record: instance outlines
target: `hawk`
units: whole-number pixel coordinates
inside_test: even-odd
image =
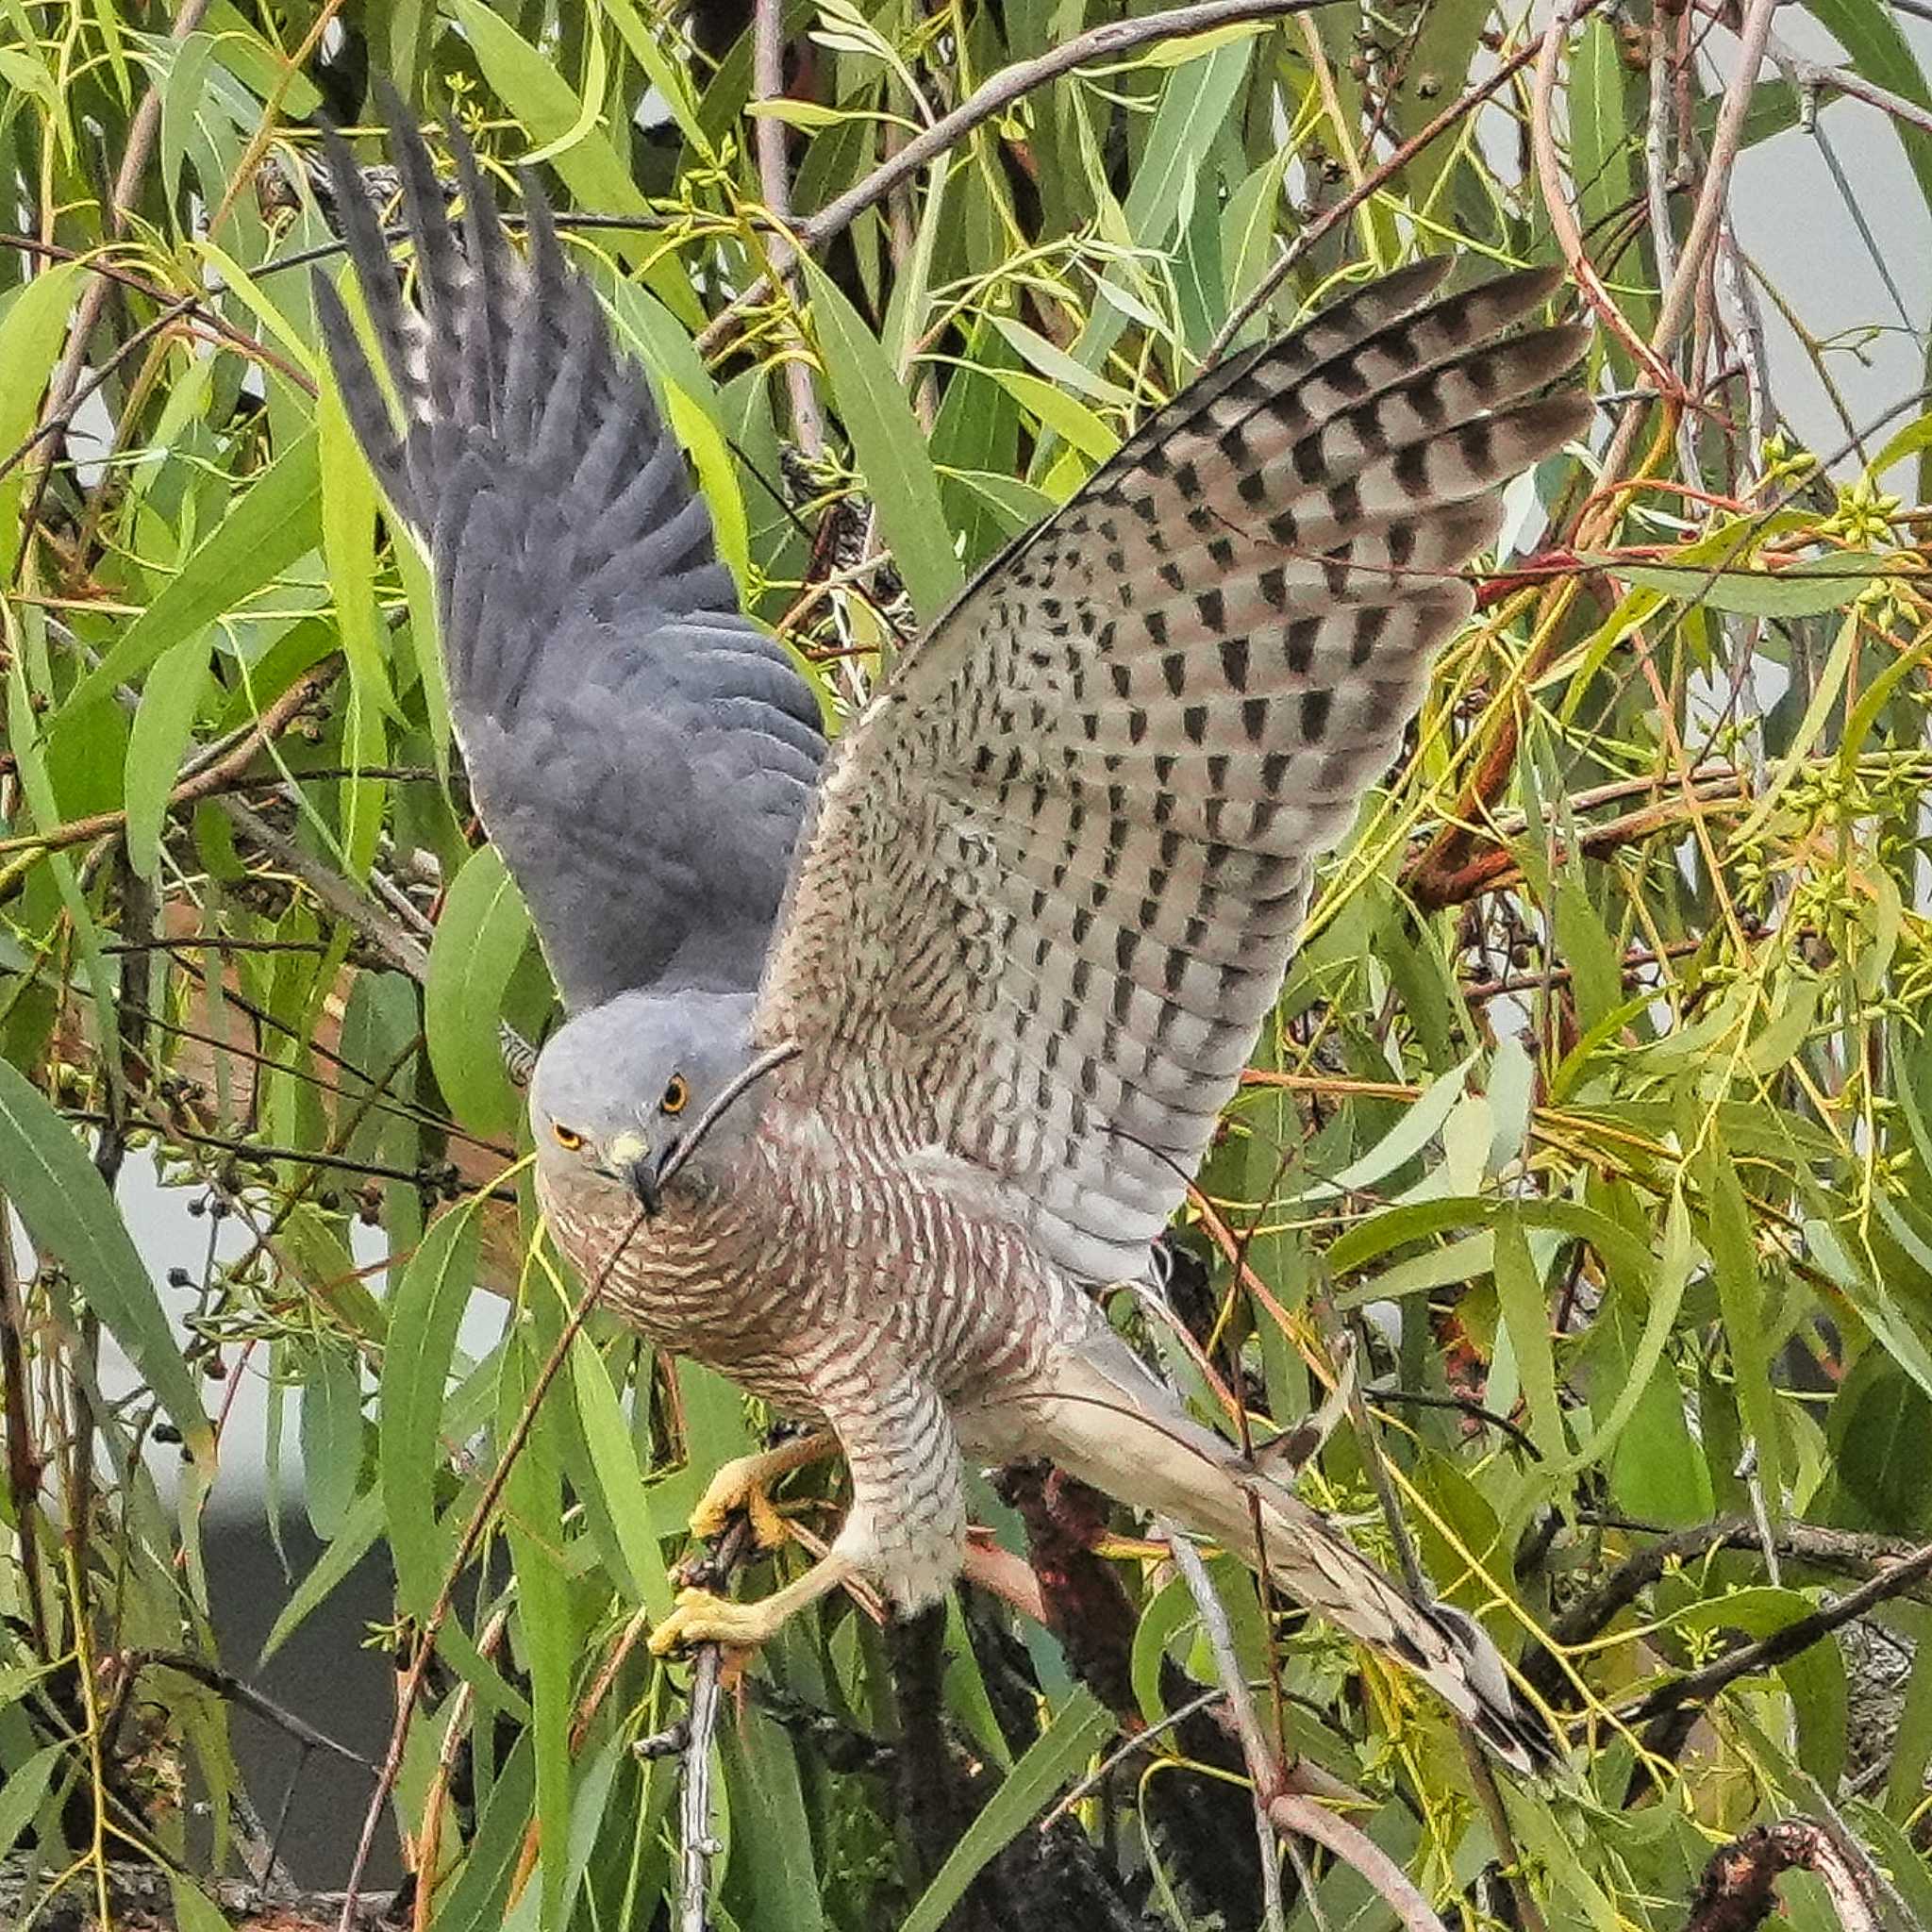
[[[1071,501],[986,566],[823,757],[810,696],[781,653],[740,615],[679,455],[527,181],[528,257],[513,253],[476,164],[453,131],[466,211],[454,233],[426,148],[399,109],[394,133],[423,313],[409,309],[381,234],[333,148],[351,250],[400,422],[330,287],[318,291],[343,402],[382,483],[432,557],[456,724],[488,827],[524,888],[570,1012],[535,1066],[529,1103],[541,1201],[565,1252],[642,1331],[830,1434],[850,1467],[852,1504],[825,1557],[757,1603],[687,1591],[653,1641],[754,1643],[845,1578],[865,1577],[906,1612],[935,1602],[960,1571],[968,1521],[961,1461],[1045,1457],[1120,1501],[1219,1539],[1314,1610],[1419,1674],[1510,1764],[1529,1768],[1547,1740],[1474,1620],[1401,1590],[1321,1517],[1190,1414],[1108,1323],[1095,1290],[1151,1278],[1153,1241],[1175,1210],[1274,1005],[1304,913],[1312,867],[1396,755],[1438,649],[1472,614],[1464,565],[1497,536],[1504,486],[1587,427],[1588,401],[1564,386],[1588,341],[1578,326],[1524,326],[1558,286],[1541,269],[1442,294],[1450,262],[1430,259],[1365,285],[1292,334],[1225,359],[1153,415]],[[722,1472],[695,1523],[708,1528],[801,1453],[791,1448]]]

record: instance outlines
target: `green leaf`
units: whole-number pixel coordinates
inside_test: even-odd
[[[591,1465],[620,1547],[623,1563],[632,1593],[647,1608],[654,1622],[661,1621],[672,1609],[673,1592],[631,1437],[604,1357],[588,1337],[580,1334],[573,1341],[570,1363],[578,1416]]]
[[[922,623],[930,624],[959,591],[963,575],[942,511],[935,471],[922,433],[895,371],[852,305],[826,274],[807,257],[803,262],[818,337],[838,409],[896,566]]]
[[[533,1707],[541,1902],[540,1924],[549,1932],[560,1925],[569,1870],[571,1680],[577,1648],[569,1586],[559,1557],[564,1547],[561,1474],[555,1420],[546,1407],[538,1408],[504,1490],[506,1531],[517,1585],[518,1623]],[[539,1355],[546,1352],[558,1318],[554,1307],[521,1325],[503,1357],[497,1413],[498,1441],[508,1441],[525,1408],[534,1398]]]
[[[509,1131],[518,1118],[521,1104],[505,1067],[499,1041],[506,993],[531,935],[531,922],[523,898],[494,846],[474,851],[450,887],[432,943],[425,996],[425,1023],[429,1055],[438,1083],[457,1118],[474,1132],[493,1136]]]
[[[1314,1182],[1295,1196],[1302,1200],[1316,1200],[1370,1188],[1415,1158],[1441,1129],[1453,1109],[1463,1097],[1464,1080],[1474,1055],[1437,1078],[1403,1115],[1397,1124],[1374,1146],[1334,1176]]]
[[[1532,1437],[1548,1461],[1561,1460],[1566,1444],[1556,1371],[1548,1305],[1541,1276],[1533,1259],[1520,1215],[1508,1208],[1497,1220],[1494,1246],[1494,1279],[1523,1391],[1528,1403]]]
[[[86,264],[75,262],[54,266],[38,275],[12,297],[0,316],[0,458],[10,459],[36,426],[40,403],[66,337],[69,314],[76,291],[89,272]],[[42,444],[31,461],[11,465],[0,478],[0,531],[8,547],[6,562],[10,573],[18,536],[22,494],[27,475],[44,459],[45,450]]]
[[[233,1932],[230,1924],[223,1910],[186,1875],[170,1871],[168,1878],[175,1924],[180,1932]]]
[[[1863,552],[1829,552],[1774,571],[1713,570],[1702,564],[1663,565],[1614,563],[1616,574],[1636,587],[1656,591],[1678,601],[1737,614],[1786,618],[1816,616],[1846,608],[1873,584],[1900,574],[1899,558]]]
[[[1572,168],[1579,214],[1600,255],[1607,239],[1603,231],[1634,205],[1639,192],[1633,132],[1642,125],[1628,89],[1617,32],[1607,21],[1591,17],[1578,35],[1568,92]]]
[[[447,1384],[459,1325],[475,1282],[478,1241],[475,1212],[468,1205],[446,1212],[431,1224],[405,1271],[391,1304],[378,1399],[378,1473],[396,1573],[398,1603],[419,1619],[428,1615],[441,1590],[449,1551],[438,1522],[437,1476],[444,1459],[439,1446]]]
[[[357,1492],[362,1464],[363,1428],[359,1362],[348,1350],[325,1343],[314,1354],[312,1370],[302,1392],[300,1435],[306,1507],[317,1537],[328,1541],[340,1533]]]
[[[372,1488],[357,1499],[337,1537],[322,1554],[285,1604],[266,1638],[257,1662],[258,1669],[266,1664],[313,1610],[325,1601],[374,1545],[384,1525],[383,1497],[379,1488]]]
[[[111,1193],[62,1118],[12,1063],[0,1058],[0,1177],[39,1254],[60,1262],[155,1394],[206,1476],[212,1474],[217,1448],[195,1379],[184,1362],[179,1342]]]
[[[212,633],[203,631],[170,648],[149,672],[134,718],[126,755],[124,796],[126,814],[125,838],[129,862],[137,873],[153,878],[158,865],[159,843],[170,795],[175,784],[208,678]]]
[[[1076,1690],[1016,1764],[960,1839],[901,1927],[899,1932],[938,1932],[978,1872],[1032,1820],[1113,1733],[1117,1721],[1084,1687]]]
[[[0,1786],[0,1858],[7,1857],[47,1796],[56,1771],[72,1747],[64,1741],[43,1747],[6,1775]]]
[[[213,531],[65,702],[64,717],[109,696],[118,685],[137,679],[171,647],[234,610],[319,544],[321,483],[317,437],[311,432],[301,437],[249,485]]]
[[[1932,1531],[1932,1457],[1924,1456],[1924,1445],[1932,1441],[1932,1401],[1881,1347],[1870,1350],[1844,1381],[1831,1407],[1829,1423],[1833,1472],[1840,1491],[1857,1505],[1860,1517],[1852,1526],[1917,1537]]]
[[[1052,382],[1026,372],[1002,368],[988,371],[991,377],[1043,425],[1095,462],[1104,462],[1119,448],[1122,439],[1116,430],[1091,410]]]

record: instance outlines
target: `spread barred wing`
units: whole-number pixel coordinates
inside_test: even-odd
[[[835,752],[758,1008],[759,1038],[799,1041],[790,1090],[822,1108],[858,1108],[904,1148],[991,1175],[1011,1210],[1061,1266],[1091,1280],[1142,1274],[1150,1241],[1178,1204],[1281,986],[1315,857],[1343,833],[1416,709],[1435,650],[1472,612],[1472,591],[1456,575],[1498,531],[1500,488],[1586,426],[1586,398],[1537,393],[1574,368],[1587,338],[1574,326],[1502,334],[1554,292],[1557,276],[1534,271],[1432,301],[1449,264],[1438,260],[1379,280],[1288,338],[1221,367],[1152,418],[1071,502],[994,562],[915,651]]]
[[[398,425],[332,285],[316,282],[325,341],[351,421],[392,505],[428,546],[454,722],[485,825],[522,887],[567,1004],[576,1011],[637,986],[749,991],[758,981],[824,747],[816,701],[782,650],[741,616],[732,577],[715,557],[709,515],[636,366],[617,349],[594,291],[566,261],[541,194],[527,181],[528,262],[512,252],[475,156],[455,137],[466,215],[454,229],[428,153],[400,102],[385,99],[415,260],[420,314],[410,306],[345,147],[328,142],[334,195],[387,375],[404,409]]]

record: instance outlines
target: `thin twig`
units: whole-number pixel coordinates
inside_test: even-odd
[[[1590,1641],[1673,1568],[1722,1549],[1757,1549],[1757,1532],[1750,1517],[1739,1513],[1671,1532],[1629,1557],[1589,1594],[1578,1599],[1548,1625],[1549,1647],[1524,1659],[1523,1675],[1540,1695],[1553,1697],[1564,1680],[1558,1654]],[[1774,1532],[1779,1554],[1787,1560],[1852,1571],[1868,1576],[1891,1574],[1914,1554],[1914,1546],[1906,1541],[1788,1522]],[[1617,1523],[1607,1527],[1635,1527]]]
[[[1492,96],[1539,56],[1547,35],[1538,36],[1501,63],[1496,72],[1450,104],[1341,197],[1300,231],[1244,299],[1238,304],[1213,340],[1203,360],[1209,368],[1224,355],[1245,325],[1270,302],[1282,282],[1327,235],[1399,175],[1412,159]],[[1602,0],[1582,0],[1574,17],[1581,18]]]
[[[378,1766],[361,1753],[321,1731],[295,1713],[275,1703],[246,1681],[190,1653],[162,1649],[137,1649],[102,1659],[104,1666],[119,1667],[129,1689],[142,1671],[158,1667],[189,1676],[215,1693],[280,1730],[308,1750],[321,1751],[375,1774]]]
[[[1634,1725],[1690,1706],[1706,1704],[1739,1678],[1769,1669],[1799,1654],[1880,1603],[1904,1594],[1932,1574],[1932,1544],[1927,1544],[1826,1607],[1785,1625],[1763,1639],[1733,1650],[1706,1666],[1671,1680],[1618,1713],[1624,1723]]]
[[[991,77],[960,105],[916,136],[869,175],[798,226],[795,239],[802,252],[814,252],[929,163],[1025,94],[1082,66],[1150,44],[1250,21],[1274,20],[1329,4],[1334,0],[1199,0],[1197,4],[1101,25],[1032,59],[1016,62]],[[774,293],[773,278],[762,275],[734,299],[695,340],[700,355],[713,354],[735,334],[745,312]]]
[[[166,801],[170,811],[196,804],[242,784],[270,782],[248,773],[259,749],[276,737],[333,681],[341,667],[338,659],[302,675],[266,709],[227,754],[178,781]],[[64,850],[125,830],[128,812],[123,808],[94,813],[35,832],[0,840],[0,854],[22,854],[0,871],[0,903],[13,895],[27,871],[47,854]]]
[[[215,801],[252,846],[269,856],[279,868],[301,879],[329,910],[354,927],[398,969],[420,983],[427,978],[428,954],[422,944],[393,917],[362,893],[346,877],[286,838],[237,797],[221,794]]]
[[[788,165],[789,127],[775,114],[756,116],[754,137],[761,191],[774,232],[766,244],[773,276],[789,277],[798,255],[790,238],[791,208]],[[753,26],[753,103],[773,104],[784,97],[783,0],[756,0]],[[811,369],[797,357],[786,357],[784,364],[795,437],[808,460],[815,460],[824,453],[824,431]]]
[[[1278,1757],[1262,1729],[1240,1663],[1228,1617],[1197,1550],[1178,1524],[1163,1521],[1158,1526],[1169,1541],[1173,1560],[1194,1600],[1253,1785],[1257,1829],[1260,1844],[1264,1904],[1263,1924],[1272,1932],[1282,1932],[1285,1923],[1277,1844],[1270,1806],[1278,1782]]]

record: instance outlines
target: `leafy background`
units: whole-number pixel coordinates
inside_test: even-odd
[[[1521,488],[1477,624],[1449,650],[1406,757],[1330,868],[1277,1016],[1176,1239],[1176,1334],[1147,1337],[1204,1402],[1264,1440],[1320,1400],[1344,1324],[1369,1312],[1368,1400],[1301,1479],[1392,1562],[1399,1521],[1435,1591],[1481,1617],[1574,1729],[1572,1771],[1548,1788],[1487,1790],[1436,1707],[1217,1565],[1232,1643],[1271,1744],[1350,1788],[1341,1807],[1452,1923],[1682,1926],[1711,1852],[1752,1825],[1803,1815],[1875,1924],[1932,1919],[1927,1538],[1932,1538],[1932,953],[1924,808],[1929,619],[1915,475],[1932,431],[1914,376],[1860,421],[1838,378],[1883,333],[1924,343],[1832,145],[1853,115],[1884,128],[1932,193],[1932,99],[1893,15],[1872,0],[1811,0],[1850,64],[1821,69],[1776,40],[1751,87],[1769,7],[1570,8],[1540,65],[1545,22],[1474,0],[1187,8],[1074,65],[1056,51],[1116,16],[1077,0],[661,9],[645,0],[149,7],[3,0],[0,158],[18,230],[0,239],[0,528],[8,534],[0,909],[0,1178],[25,1240],[0,1257],[7,1549],[0,1560],[0,1914],[37,1924],[60,1887],[105,1911],[139,1884],[196,1929],[247,1909],[277,1836],[232,1751],[255,1660],[220,1657],[204,1536],[225,1495],[306,1515],[324,1554],[293,1564],[273,1651],[375,1550],[389,1565],[401,1718],[372,1828],[419,1875],[395,1909],[419,1927],[665,1925],[688,1904],[675,1808],[689,1672],[643,1652],[704,1476],[764,1428],[727,1386],[591,1317],[533,1223],[500,1022],[540,1038],[553,997],[518,897],[476,829],[449,738],[422,563],[391,539],[319,355],[308,273],[341,269],[308,169],[316,114],[361,124],[370,66],[578,212],[572,240],[684,438],[748,604],[812,666],[834,721],[970,569],[1059,500],[1217,346],[1290,322],[1364,269],[1445,250],[1494,264],[1566,259],[1604,325],[1591,376],[1611,399],[1601,433]],[[1154,1925],[1394,1924],[1391,1890],[1299,1848],[1272,1897],[1194,1595],[1152,1556],[1093,1556],[1078,1500],[1020,1485],[975,1491],[980,1519],[1048,1563],[1056,1632],[964,1597],[933,1631],[887,1631],[849,1601],[792,1628],[724,1703],[706,1879],[718,1926]],[[1727,221],[1727,159],[1797,129],[1844,195],[1812,216],[1869,242],[1889,302],[1850,342],[1808,324]],[[124,1218],[156,1185],[207,1221],[205,1263],[158,1282]],[[1765,350],[1763,317],[1837,404],[1844,433],[1807,449]],[[1042,1830],[1051,1801],[1134,1733],[1191,1706]],[[1796,1924],[1840,1923],[1826,1878],[1782,1881]],[[793,1484],[802,1544],[836,1520],[833,1480]],[[238,1455],[235,1419],[267,1392],[266,1446]]]

